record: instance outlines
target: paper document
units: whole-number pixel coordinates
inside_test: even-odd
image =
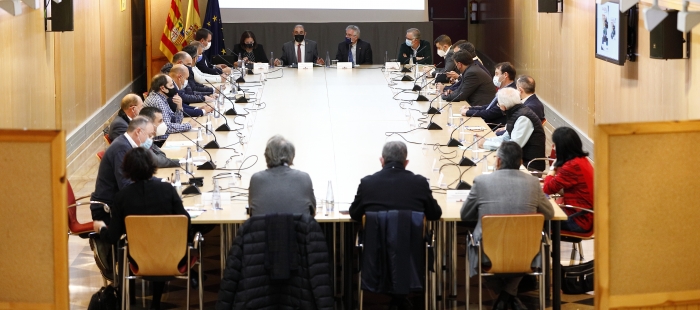
[[[446,198],[448,203],[451,202],[462,202],[466,201],[469,194],[470,190],[447,190],[447,193]]]

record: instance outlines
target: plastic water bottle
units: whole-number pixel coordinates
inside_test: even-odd
[[[482,173],[488,173],[488,164],[487,155],[484,155],[482,161]]]
[[[213,135],[212,126],[211,114],[208,114],[207,116],[207,120],[205,124],[206,126],[206,134],[209,135]]]
[[[326,217],[334,212],[334,198],[332,186],[332,181],[329,180],[328,183],[326,198]]]
[[[269,68],[271,71],[274,67],[274,59],[273,52],[270,52],[269,64]]]
[[[190,166],[192,157],[191,153],[191,149],[189,146],[187,149],[185,161],[185,170],[187,173],[191,173],[192,171]]]
[[[212,205],[213,209],[218,210],[222,210],[221,201],[220,190],[219,188],[217,179],[213,179],[214,189],[213,187],[212,198]]]
[[[174,186],[179,187],[181,186],[181,181],[180,170],[176,168],[173,182]]]
[[[447,125],[450,127],[454,126],[453,125],[453,115],[452,104],[449,104],[448,111],[448,120]]]
[[[197,131],[197,139],[195,140],[197,149],[197,152],[203,152],[202,146],[203,140],[202,132],[203,128],[199,127]]]
[[[327,50],[327,55],[325,61],[325,65],[327,68],[331,68],[330,67],[331,62],[329,53]]]

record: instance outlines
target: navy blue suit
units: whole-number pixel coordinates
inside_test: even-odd
[[[544,110],[544,108],[542,103],[539,99],[536,94],[533,94],[522,104],[528,107],[537,115],[541,122],[545,119]]]
[[[91,195],[91,200],[103,202],[111,206],[114,200],[115,195],[122,189],[132,182],[123,176],[121,167],[124,158],[127,152],[133,148],[125,134],[123,134],[114,140],[107,149],[99,165],[95,186],[95,190]],[[104,211],[101,205],[90,205],[93,220],[101,220],[108,224],[110,220],[109,214]]]
[[[476,116],[480,117],[493,128],[499,125],[506,125],[507,117],[497,104],[498,102],[497,95],[491,102],[488,106],[473,106],[469,108],[466,112],[466,116]],[[515,82],[513,82],[505,87],[516,88]]]

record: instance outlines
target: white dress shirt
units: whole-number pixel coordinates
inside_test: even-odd
[[[292,62],[292,63],[296,63],[296,60],[300,58],[298,56],[297,53],[297,45],[300,44],[301,58],[301,62],[307,62],[304,57],[305,53],[305,40],[300,43],[294,41],[294,46],[295,58]]]
[[[527,143],[530,137],[534,131],[534,126],[528,117],[524,116],[520,116],[516,121],[513,128],[511,135],[506,131],[502,136],[496,137],[486,139],[484,143],[483,148],[489,150],[496,150],[500,146],[502,142],[508,141],[512,141],[517,143],[521,148]]]
[[[130,136],[129,134],[125,133],[124,135],[129,142],[132,147],[133,148],[139,147],[138,146],[133,140]]]
[[[357,55],[356,50],[357,42],[351,44],[350,49],[352,53],[353,59],[353,65],[357,64]]]
[[[201,72],[196,66],[192,66],[192,71],[194,75],[194,80],[198,83],[202,84],[206,86],[211,87],[208,83],[221,83],[221,76],[208,74]]]

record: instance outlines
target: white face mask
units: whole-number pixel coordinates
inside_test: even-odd
[[[406,39],[406,45],[408,46],[412,46],[412,42],[413,40]]]
[[[496,87],[500,87],[501,86],[501,82],[499,80],[499,76],[494,75],[496,76],[493,77],[493,82]]]
[[[207,43],[206,47],[204,47],[204,50],[208,50],[211,46],[211,41]]]
[[[445,58],[446,54],[447,54],[446,52],[442,50],[438,50],[437,53],[440,57]]]
[[[162,122],[157,126],[156,131],[156,136],[161,136],[166,134],[167,129],[167,125],[163,122]]]
[[[185,88],[188,86],[188,80],[185,80],[182,88],[184,89]]]

